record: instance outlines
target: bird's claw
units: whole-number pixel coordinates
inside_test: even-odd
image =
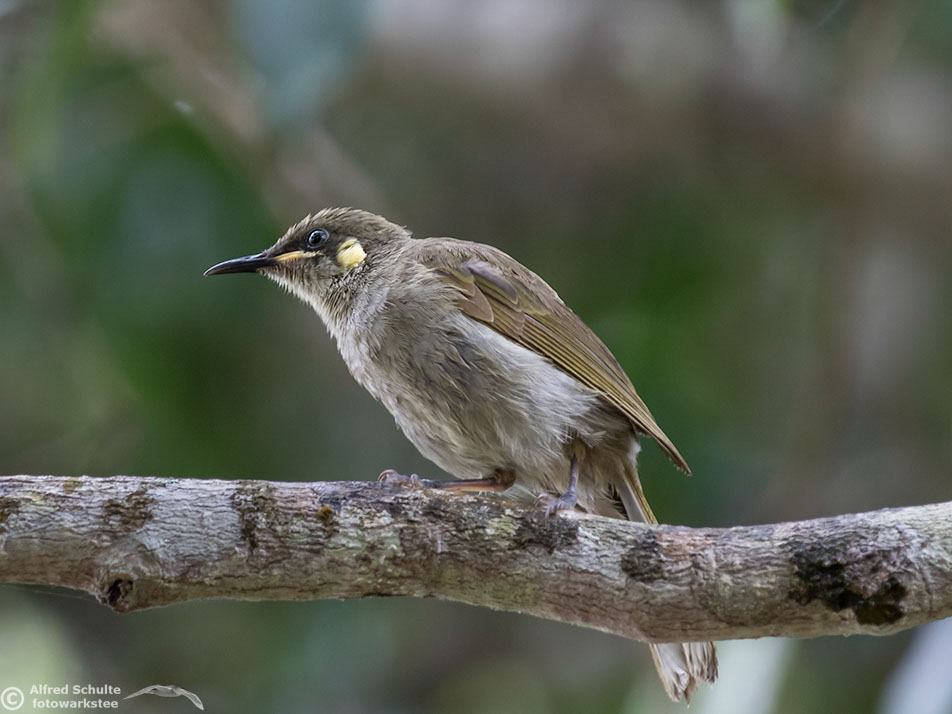
[[[392,485],[415,488],[422,488],[431,486],[432,482],[426,479],[423,479],[416,474],[412,474],[408,476],[399,473],[393,469],[386,469],[378,477],[377,481],[382,484],[387,485]]]
[[[542,493],[536,498],[535,505],[540,508],[544,509],[544,515],[547,519],[563,511],[573,510],[577,502],[576,494],[570,492],[566,492],[557,497],[547,493]]]

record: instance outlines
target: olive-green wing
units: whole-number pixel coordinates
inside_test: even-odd
[[[459,251],[447,251],[443,254],[426,256],[425,260],[444,280],[460,291],[459,305],[463,313],[495,330],[506,337],[544,357],[561,370],[594,390],[628,417],[637,431],[652,437],[664,452],[681,470],[690,473],[688,465],[658,425],[616,359],[596,335],[566,306],[543,280],[502,252],[480,245],[480,250],[493,258],[492,264],[477,256],[467,258]],[[458,260],[446,260],[454,255]]]

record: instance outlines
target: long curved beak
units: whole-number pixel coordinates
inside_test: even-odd
[[[276,265],[279,261],[263,252],[258,254],[249,256],[241,257],[225,261],[215,265],[206,270],[204,274],[206,276],[234,273],[251,272],[255,272],[261,268]]]

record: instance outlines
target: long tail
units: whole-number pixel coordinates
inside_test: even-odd
[[[676,702],[682,699],[689,701],[697,687],[699,679],[709,682],[714,682],[717,676],[717,656],[714,642],[705,643],[666,643],[650,645],[653,658],[664,687],[669,697]],[[658,523],[644,496],[633,459],[625,465],[625,482],[615,484],[629,520],[638,521],[654,524]]]

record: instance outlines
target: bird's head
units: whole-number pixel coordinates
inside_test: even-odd
[[[322,312],[335,295],[347,290],[352,291],[357,284],[355,279],[372,271],[411,237],[407,230],[375,214],[353,208],[327,208],[305,218],[291,227],[271,247],[260,253],[222,262],[208,269],[205,275],[251,272],[260,273],[274,280]]]

